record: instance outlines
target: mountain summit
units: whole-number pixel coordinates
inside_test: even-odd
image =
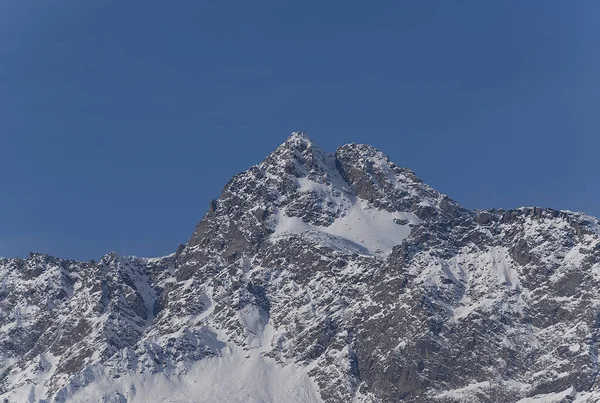
[[[600,222],[583,214],[536,207],[511,210],[469,210],[422,182],[411,170],[398,166],[374,146],[347,144],[330,153],[320,150],[304,132],[295,132],[261,163],[231,178],[198,225],[189,241],[170,256],[148,259],[109,253],[97,262],[83,263],[32,253],[28,259],[0,259],[0,402],[450,402],[592,402],[600,400],[598,345],[600,338]]]

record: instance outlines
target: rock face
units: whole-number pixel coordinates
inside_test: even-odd
[[[132,402],[157,401],[184,402],[197,401],[454,402],[599,401],[600,283],[600,225],[597,219],[582,214],[538,208],[507,210],[470,211],[420,181],[411,170],[399,167],[372,146],[351,144],[340,147],[334,154],[323,152],[303,133],[295,133],[260,164],[232,178],[197,226],[189,242],[167,257],[148,259],[107,254],[98,262],[82,263],[32,253],[28,259],[0,259],[0,402],[55,402],[78,401]]]

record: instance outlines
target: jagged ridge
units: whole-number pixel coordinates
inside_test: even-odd
[[[598,278],[600,271],[599,220],[581,214],[540,208],[472,212],[423,183],[414,173],[391,162],[382,152],[368,145],[351,144],[340,147],[332,155],[318,148],[304,133],[296,132],[260,164],[232,178],[196,228],[189,242],[171,256],[153,259],[107,255],[98,262],[81,263],[34,254],[27,259],[0,259],[0,369],[2,398],[12,401],[47,399],[51,401],[94,401],[99,394],[104,401],[166,401],[176,390],[182,401],[222,401],[229,398],[262,401],[376,402],[381,401],[516,401],[527,398],[594,400],[597,396]],[[163,381],[177,388],[159,391],[151,385]],[[266,375],[253,383],[256,372]]]

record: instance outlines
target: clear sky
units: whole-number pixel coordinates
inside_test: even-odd
[[[29,250],[87,260],[110,252],[154,256],[169,253],[188,239],[197,223],[231,176],[259,162],[294,130],[304,130],[324,149],[334,151],[337,145],[352,142],[369,143],[384,150],[397,164],[413,169],[426,182],[470,208],[513,207],[524,205],[548,206],[600,215],[599,156],[600,140],[600,2],[532,1],[278,1],[126,0],[3,0],[0,4],[0,256],[25,256]]]

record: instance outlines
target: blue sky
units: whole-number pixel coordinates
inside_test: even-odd
[[[153,256],[169,253],[189,238],[197,222],[231,176],[258,162],[295,130],[304,130],[326,151],[348,142],[368,143],[383,149],[397,164],[413,169],[423,180],[470,208],[512,207],[535,205],[582,211],[599,216],[600,82],[600,2],[529,1],[299,2],[265,1],[176,1],[4,0],[0,6],[0,256],[23,256],[33,251],[86,260],[114,250],[120,253]]]

